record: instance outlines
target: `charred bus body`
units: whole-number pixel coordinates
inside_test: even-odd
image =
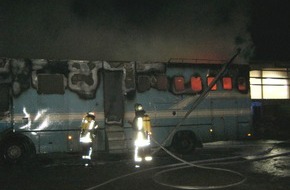
[[[193,103],[215,78],[224,62],[204,60],[197,60],[187,63],[177,60],[164,63],[152,62],[148,63],[134,62],[120,62],[68,60],[20,59],[0,58],[0,87],[1,91],[0,108],[0,142],[1,158],[7,161],[15,162],[29,156],[32,153],[67,152],[80,152],[79,136],[82,116],[88,112],[95,112],[95,120],[99,127],[94,142],[94,151],[124,152],[133,150],[133,132],[131,123],[134,117],[134,103],[141,103],[151,119],[152,131],[152,137],[161,143],[177,125],[191,107]],[[232,64],[218,80],[204,99],[179,127],[175,131],[165,146],[170,146],[181,153],[187,153],[191,151],[201,142],[247,138],[252,131],[251,119],[251,102],[249,92],[249,69],[247,64]]]

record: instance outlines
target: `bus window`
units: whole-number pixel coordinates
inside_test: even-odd
[[[37,92],[40,94],[64,94],[65,92],[64,76],[61,74],[39,74],[37,75],[38,83],[38,87]]]
[[[174,82],[173,86],[174,84],[174,88],[177,92],[181,92],[185,90],[184,79],[184,77],[182,76],[178,76],[174,77]]]
[[[7,84],[0,84],[0,114],[5,112],[9,110],[9,88]]]
[[[168,80],[166,75],[159,75],[157,76],[156,77],[156,88],[159,90],[164,90],[164,91],[168,89]]]
[[[232,90],[232,78],[230,77],[223,77],[222,81],[223,81],[222,85],[223,83],[223,89],[228,90]]]
[[[210,76],[208,78],[207,76],[207,81],[208,87],[214,79],[215,77]],[[217,90],[217,84],[216,84],[210,89],[213,90],[215,90],[213,91]]]
[[[247,86],[246,79],[243,77],[238,77],[238,90],[242,92],[248,91],[247,90]]]
[[[200,76],[195,76],[197,77],[191,77],[191,89],[195,92],[200,92],[202,89],[202,81]]]
[[[135,90],[135,78],[134,73],[135,75],[133,68],[128,67],[126,68],[125,83],[126,91],[129,92],[127,91]]]
[[[150,89],[151,87],[150,77],[145,75],[141,75],[139,76],[138,77],[138,83],[137,81],[138,85],[137,83],[138,91],[140,92],[144,92]]]

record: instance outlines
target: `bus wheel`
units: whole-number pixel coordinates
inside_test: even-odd
[[[25,147],[25,143],[18,140],[14,140],[14,138],[12,142],[8,142],[4,145],[3,156],[5,162],[9,164],[15,164],[20,162],[23,161],[24,157],[27,152],[26,148]]]
[[[190,131],[179,131],[174,135],[172,143],[172,146],[177,153],[183,154],[187,154],[191,153],[195,150],[196,144],[196,139],[194,133]]]

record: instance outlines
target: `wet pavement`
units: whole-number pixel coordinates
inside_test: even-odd
[[[66,189],[73,190],[116,189],[121,190],[134,189],[145,190],[156,189],[160,190],[173,189],[224,189],[247,190],[290,190],[290,141],[279,141],[262,140],[258,141],[245,141],[241,142],[237,141],[208,143],[202,148],[196,150],[193,154],[184,156],[175,154],[176,158],[168,155],[165,151],[161,151],[156,154],[152,162],[142,165],[137,169],[130,154],[116,155],[99,154],[95,156],[90,165],[86,167],[78,154],[52,154],[40,155],[28,162],[21,165],[7,166],[0,165],[0,189],[3,190],[43,190]]]

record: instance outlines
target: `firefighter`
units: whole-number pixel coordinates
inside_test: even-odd
[[[146,113],[141,104],[136,104],[135,107],[135,117],[133,122],[133,126],[135,130],[135,139],[134,143],[135,147],[134,158],[135,162],[142,162],[143,160],[147,161],[151,161],[152,160],[150,148],[150,142],[151,128],[150,119],[148,115],[144,113]]]
[[[82,159],[87,160],[91,160],[92,150],[93,138],[94,132],[92,131],[98,127],[98,125],[95,126],[95,116],[93,112],[89,112],[83,117],[81,125],[80,140],[81,145],[82,149]]]

